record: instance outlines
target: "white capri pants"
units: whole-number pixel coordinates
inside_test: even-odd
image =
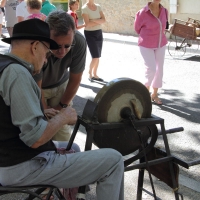
[[[165,54],[166,46],[164,46],[160,48],[147,48],[140,46],[140,52],[144,60],[145,68],[145,78],[144,85],[150,87],[148,86],[152,86],[154,88],[160,88],[162,87],[163,69]]]

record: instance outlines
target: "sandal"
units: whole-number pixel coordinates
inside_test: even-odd
[[[98,77],[99,78],[93,77],[91,78],[87,78],[90,79],[88,80],[92,82],[95,81],[104,82],[104,80],[103,79]]]
[[[1,38],[3,38],[3,39],[8,37],[3,34],[1,34]]]
[[[158,98],[158,96],[153,97],[152,95],[151,97],[151,101],[158,105],[162,105],[162,101]]]
[[[41,200],[46,200],[46,198],[47,200],[47,195],[41,195],[39,196],[43,199]],[[52,194],[50,198],[48,198],[50,200],[54,200],[54,196]]]
[[[92,78],[88,78],[89,81],[92,82],[93,82],[93,79]]]
[[[97,79],[97,77],[93,77],[90,79],[97,81],[103,82],[104,80],[103,79],[98,77]]]
[[[48,188],[42,192],[39,196],[44,200],[46,200],[47,198],[47,196],[49,192],[49,188]],[[52,194],[51,197],[48,199],[52,200],[54,199],[54,196]]]

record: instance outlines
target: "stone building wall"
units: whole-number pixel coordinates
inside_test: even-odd
[[[133,29],[134,17],[137,11],[139,10],[147,4],[150,0],[96,0],[95,3],[97,3],[101,5],[104,14],[107,22],[104,24],[102,26],[104,32],[115,33],[127,35],[136,35],[135,31]],[[162,0],[162,5],[168,9],[169,7],[169,0]],[[82,0],[82,4],[83,4],[87,1],[86,0]]]

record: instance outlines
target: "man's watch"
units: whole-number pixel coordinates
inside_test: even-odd
[[[62,108],[65,108],[69,105],[65,104],[62,104],[60,101],[59,104]]]

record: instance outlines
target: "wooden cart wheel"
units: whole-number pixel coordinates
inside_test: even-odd
[[[181,58],[183,55],[184,57],[184,55],[186,51],[187,43],[185,39],[175,39],[171,41],[168,45],[168,51],[171,57],[172,56],[174,58]]]
[[[199,40],[198,39],[194,40],[187,40],[187,45],[188,43],[186,51],[192,54],[197,53],[197,52],[199,48]]]

